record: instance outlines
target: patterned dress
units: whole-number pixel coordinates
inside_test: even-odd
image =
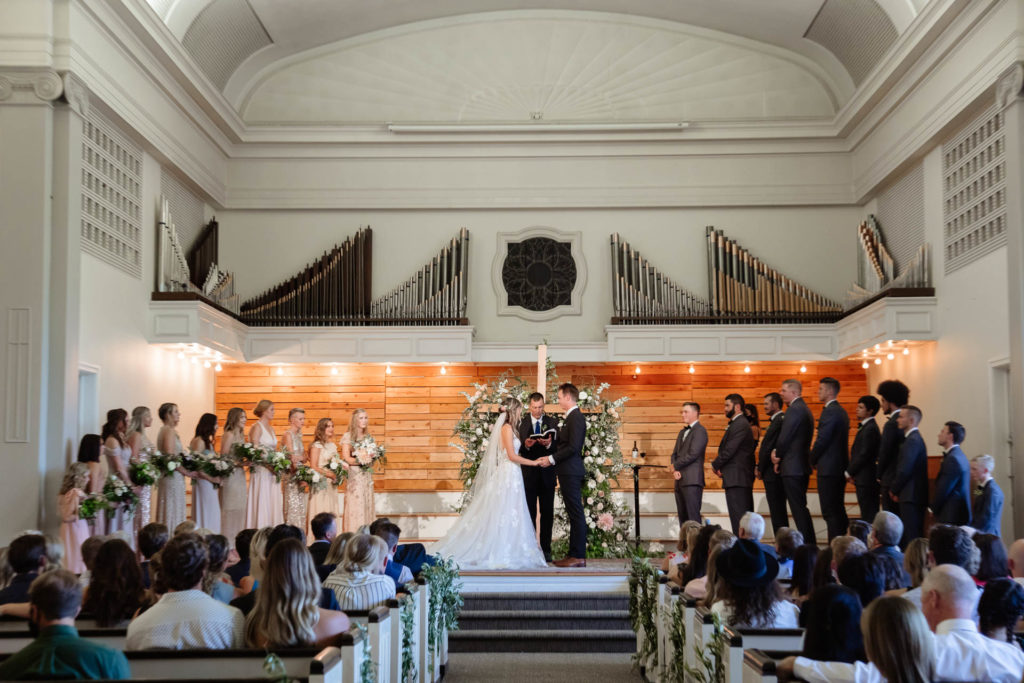
[[[173,534],[175,527],[186,520],[186,508],[185,479],[180,467],[167,476],[161,476],[157,488],[156,520],[167,526],[169,532]],[[175,434],[175,452],[180,453],[184,451],[179,437]]]
[[[327,488],[321,491],[316,491],[309,494],[309,501],[307,519],[304,523],[308,538],[313,539],[310,523],[314,516],[322,512],[330,512],[336,516],[340,516],[340,507],[338,501],[338,492],[335,484],[331,481]],[[333,456],[337,454],[337,446],[332,442],[321,444],[317,441],[313,446],[322,445],[320,449],[311,448],[311,455],[315,450],[319,450],[317,462],[313,463],[317,470],[326,470],[328,463]]]
[[[138,491],[139,501],[136,513],[134,519],[134,526],[136,538],[140,529],[151,521],[152,486],[139,486]],[[153,445],[144,432],[140,431],[141,439],[138,458],[141,461],[148,461],[149,457],[147,449],[152,449]]]
[[[284,507],[281,483],[277,482],[274,475],[266,467],[256,466],[251,469],[249,484],[249,492],[247,504],[246,522],[247,528],[259,529],[265,526],[276,526],[284,522]],[[272,431],[261,425],[259,441],[256,445],[272,449],[276,448],[277,444],[276,438]]]
[[[121,505],[114,510],[107,512],[106,527],[108,535],[117,531],[127,531],[134,536],[133,532],[134,528],[132,516],[125,506]],[[127,444],[113,448],[103,447],[103,456],[113,459],[119,460],[127,473],[132,449]],[[109,468],[110,474],[117,474],[117,469]],[[129,544],[134,546],[134,541]],[[128,480],[125,484],[131,484]]]
[[[374,487],[372,473],[364,471],[361,467],[352,465],[350,469],[346,485],[342,531],[356,532],[360,526],[370,524],[375,520],[374,503]],[[342,444],[352,444],[347,432],[341,439]]]
[[[309,494],[301,488],[288,477],[284,484],[284,506],[285,523],[295,526],[299,529],[303,529],[307,519],[307,504],[309,500]],[[282,445],[291,457],[293,463],[297,465],[305,462],[305,456],[301,436],[290,431],[285,432]]]
[[[228,540],[229,546],[234,547],[235,538],[238,533],[246,528],[246,513],[248,493],[245,469],[237,465],[232,472],[224,481],[220,490],[221,510],[221,532]]]

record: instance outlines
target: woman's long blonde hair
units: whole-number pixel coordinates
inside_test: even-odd
[[[330,545],[324,561],[324,565],[339,564],[343,559],[344,555],[344,551],[348,541],[354,536],[353,532],[345,532],[336,535]]]
[[[518,431],[522,415],[523,405],[517,398],[510,396],[500,403],[502,411],[506,413],[506,423],[512,426],[514,432]]]
[[[254,579],[258,581],[262,580],[266,556],[266,544],[273,527],[261,527],[253,536],[250,543],[250,576]]]
[[[88,480],[89,474],[89,469],[87,463],[75,462],[70,464],[65,473],[59,493],[64,494],[76,488],[83,489]]]
[[[708,608],[720,599],[721,586],[717,570],[717,559],[719,554],[734,545],[737,539],[730,531],[722,529],[715,532],[711,537],[706,572],[706,591],[704,605]]]
[[[145,406],[139,406],[133,409],[127,428],[127,433],[130,434],[137,432],[141,433],[144,431],[143,420],[144,416],[151,413],[150,409]]]
[[[356,434],[357,428],[357,421],[360,415],[367,414],[365,409],[360,408],[353,411],[347,431],[348,438],[350,443],[355,443],[357,438]],[[369,429],[367,429],[363,436],[369,435]]]
[[[928,683],[933,679],[934,645],[927,623],[919,608],[903,598],[896,596],[882,596],[872,601],[863,612],[861,623],[865,649],[868,659],[889,683]]]
[[[927,570],[927,558],[929,550],[929,540],[926,538],[915,538],[908,545],[904,555],[904,567],[911,579],[911,588],[917,588],[922,584]]]
[[[261,648],[281,648],[311,646],[316,640],[315,629],[320,617],[318,603],[321,592],[321,586],[311,556],[300,540],[286,539],[275,544],[265,564],[264,575],[259,589],[256,593],[254,606],[246,620],[245,629],[246,641],[249,647]]]

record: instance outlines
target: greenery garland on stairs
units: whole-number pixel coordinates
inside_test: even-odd
[[[411,599],[402,611],[401,617],[402,674],[401,679],[403,682],[414,681],[417,675],[415,659],[415,653],[413,650],[413,640],[415,625],[415,616]]]
[[[439,654],[438,649],[445,633],[459,629],[458,617],[465,601],[461,594],[462,586],[459,569],[453,558],[439,557],[433,566],[424,566],[420,574],[429,584],[428,625],[428,643],[431,659]],[[433,671],[433,661],[428,663]]]
[[[629,610],[632,627],[639,634],[642,628],[643,638],[638,644],[638,650],[632,657],[634,667],[642,667],[657,650],[657,632],[656,623],[658,580],[658,570],[645,558],[634,557],[631,564],[631,570],[629,582],[630,592]]]
[[[377,677],[377,665],[373,660],[373,655],[368,632],[368,627],[357,622],[353,622],[362,636],[363,642],[363,658],[360,669],[360,683],[373,683]]]
[[[685,671],[689,678],[700,683],[725,683],[723,659],[728,643],[718,614],[712,611],[711,616],[713,624],[712,634],[707,647],[702,649],[699,643],[695,645],[694,649],[698,663],[698,667],[685,666]]]
[[[671,652],[668,664],[667,679],[674,681],[683,681],[685,670],[685,646],[686,642],[685,599],[681,597],[673,602],[671,607],[666,610],[666,617],[669,623],[669,639],[671,646]]]

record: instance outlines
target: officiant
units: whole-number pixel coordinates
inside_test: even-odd
[[[540,522],[539,542],[547,562],[552,562],[551,544],[554,514],[554,502],[556,483],[555,467],[522,467],[525,494],[530,517],[536,529],[538,504],[539,502]],[[535,392],[529,396],[529,412],[523,418],[519,427],[520,447],[520,455],[530,460],[535,460],[548,456],[553,452],[557,438],[557,422],[554,417],[545,414],[545,399],[542,394]]]

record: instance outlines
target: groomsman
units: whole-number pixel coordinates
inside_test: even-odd
[[[774,534],[778,534],[779,529],[789,526],[785,494],[780,476],[776,471],[771,459],[772,452],[775,447],[782,426],[784,415],[781,409],[784,401],[776,391],[764,395],[764,408],[768,423],[761,440],[758,463],[758,477],[763,481],[766,499],[769,509]]]
[[[896,470],[896,463],[903,440],[903,431],[898,424],[898,418],[902,408],[909,401],[909,390],[900,380],[885,380],[878,385],[877,392],[881,398],[881,408],[889,418],[882,430],[877,459],[877,469],[880,486],[882,510],[899,514],[899,506],[890,494]]]
[[[555,491],[557,478],[555,469],[551,467],[521,467],[529,516],[536,529],[538,502],[540,518],[540,545],[547,561],[552,562],[551,545]],[[529,413],[524,416],[519,427],[520,455],[530,460],[535,460],[551,455],[554,450],[555,439],[550,436],[541,439],[542,434],[557,427],[557,421],[553,416],[545,415],[545,397],[537,391],[528,398]]]
[[[1000,488],[992,476],[994,469],[994,460],[991,455],[984,454],[973,457],[970,465],[972,482],[976,488],[976,495],[972,504],[972,525],[978,532],[992,534],[1001,536],[1001,513],[1004,502],[1004,496]]]
[[[936,523],[960,526],[971,524],[970,465],[960,446],[966,435],[965,429],[959,422],[949,421],[942,426],[938,436],[938,443],[943,449],[943,458],[936,480],[930,506]]]
[[[743,413],[745,401],[739,394],[729,394],[724,401],[725,416],[730,420],[719,446],[717,456],[712,463],[712,469],[722,480],[733,533],[738,536],[740,532],[740,522],[744,514],[754,510],[753,489],[755,463],[754,459],[755,443],[749,422]]]
[[[812,413],[802,398],[802,383],[792,378],[784,381],[779,393],[788,406],[779,436],[772,454],[772,461],[781,477],[786,498],[797,528],[804,537],[805,543],[816,544],[816,537],[811,517],[807,507],[806,497],[810,475],[809,452],[814,427]]]
[[[897,458],[895,475],[891,480],[890,498],[899,504],[899,514],[904,525],[904,532],[901,541],[901,550],[905,550],[910,541],[924,536],[924,518],[928,500],[927,449],[918,428],[922,415],[920,409],[915,406],[905,405],[899,412],[898,423],[905,436]]]
[[[689,520],[701,522],[701,508],[703,489],[705,484],[704,471],[704,463],[708,437],[705,427],[699,423],[700,405],[694,402],[684,402],[681,413],[685,426],[679,433],[671,458],[671,463],[673,470],[675,498],[680,524]]]
[[[810,459],[811,467],[817,470],[817,487],[822,514],[826,522],[829,541],[837,536],[846,534],[849,522],[845,508],[845,473],[848,461],[849,416],[836,399],[840,389],[840,381],[830,377],[820,379],[818,395],[824,406],[818,421],[817,437],[811,450]]]
[[[865,395],[858,400],[856,415],[859,422],[856,435],[851,449],[850,460],[846,475],[855,485],[861,519],[872,524],[879,510],[879,489],[877,474],[876,458],[881,437],[881,433],[875,418],[880,408],[880,401],[872,395]]]

